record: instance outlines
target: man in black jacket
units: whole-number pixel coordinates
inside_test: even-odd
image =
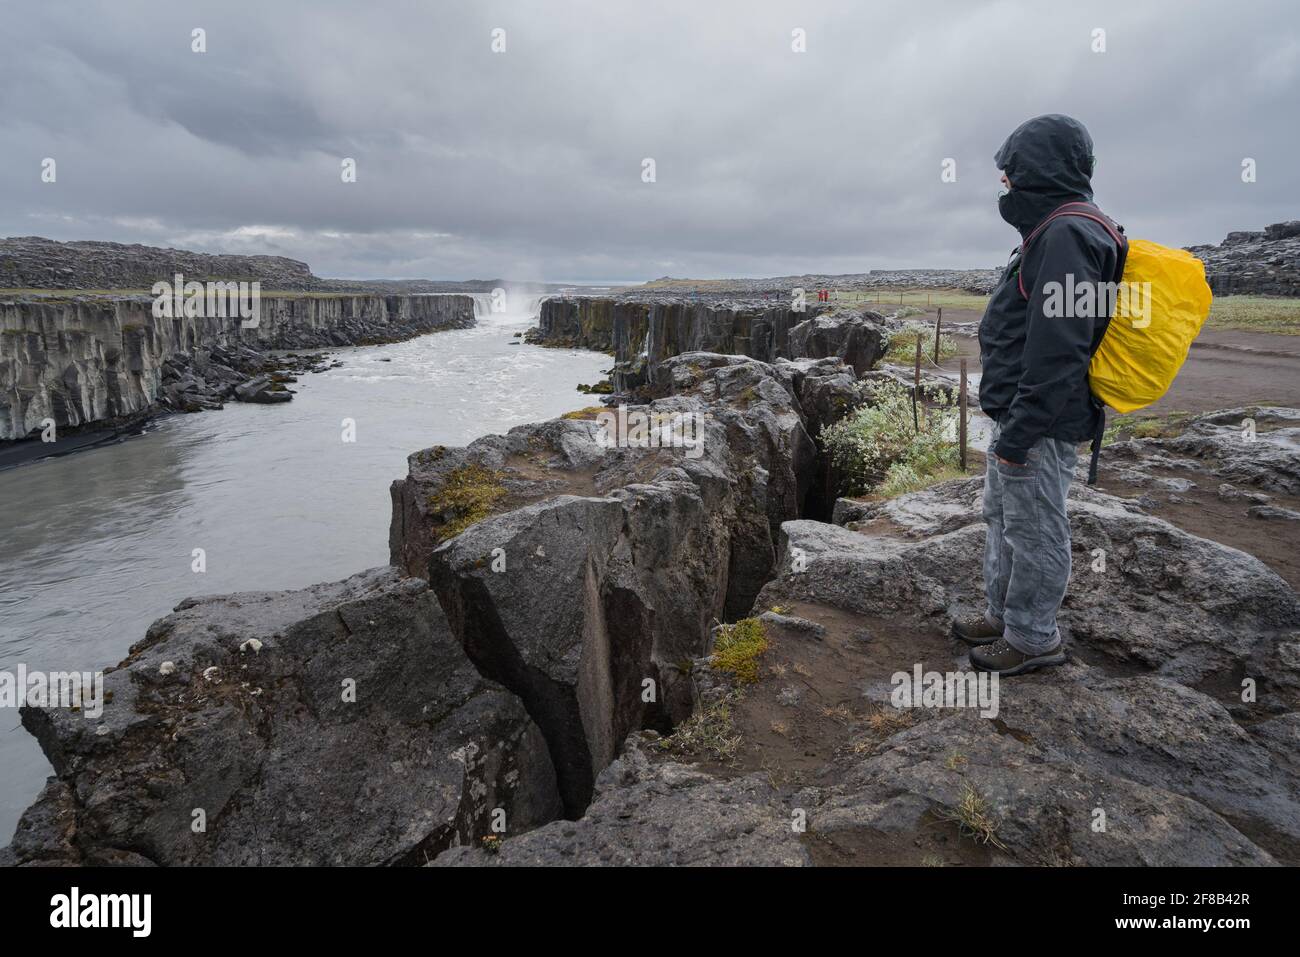
[[[1066,497],[1077,459],[1077,444],[1096,436],[1103,411],[1091,395],[1087,379],[1088,363],[1106,329],[1122,253],[1110,222],[1092,204],[1093,143],[1085,127],[1073,118],[1055,114],[1032,118],[1014,131],[994,156],[1006,189],[999,201],[1001,216],[1022,234],[1022,246],[1013,255],[980,323],[981,364],[980,404],[995,424],[988,454],[983,511],[988,525],[984,564],[987,607],[984,614],[955,622],[954,633],[972,646],[972,667],[1009,676],[1066,660],[1055,618],[1068,584],[1071,562]],[[1075,215],[1058,215],[1067,204],[1082,204],[1068,207]]]

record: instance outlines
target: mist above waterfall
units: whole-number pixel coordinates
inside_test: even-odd
[[[518,286],[503,286],[489,293],[473,293],[475,320],[480,325],[514,325],[523,320],[533,319],[540,313],[540,306],[547,293],[538,287]]]

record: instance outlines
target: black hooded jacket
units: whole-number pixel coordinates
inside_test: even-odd
[[[1085,283],[1108,283],[1118,279],[1121,250],[1102,224],[1076,216],[1061,216],[1036,235],[1022,256],[1019,249],[1013,254],[980,322],[981,364],[980,405],[1001,427],[994,453],[1011,462],[1023,465],[1033,444],[1044,436],[1077,443],[1093,437],[1103,408],[1092,398],[1086,376],[1090,359],[1105,331],[1108,317],[1078,318],[1045,314],[1044,305],[1053,282],[1066,289]],[[995,155],[996,166],[1005,172],[1012,189],[998,201],[1003,218],[1020,231],[1023,240],[1052,212],[1067,202],[1092,202],[1093,143],[1084,125],[1069,117],[1053,114],[1030,119],[1013,132]]]

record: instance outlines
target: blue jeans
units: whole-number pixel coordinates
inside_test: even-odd
[[[995,423],[989,445],[983,506],[987,530],[983,567],[988,606],[985,614],[990,624],[1003,629],[1003,638],[1021,653],[1035,655],[1055,650],[1061,640],[1055,616],[1065,595],[1071,570],[1070,530],[1066,514],[1066,498],[1078,454],[1074,444],[1046,437],[1033,444],[1024,467],[1000,463],[992,452],[1000,431]]]

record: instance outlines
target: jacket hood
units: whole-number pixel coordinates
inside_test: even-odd
[[[995,154],[995,164],[1011,181],[1011,191],[1000,200],[1000,208],[1005,219],[1025,236],[1054,209],[1066,202],[1092,200],[1091,177],[1094,165],[1092,138],[1082,122],[1057,113],[1034,117],[1020,125],[1007,139]]]

